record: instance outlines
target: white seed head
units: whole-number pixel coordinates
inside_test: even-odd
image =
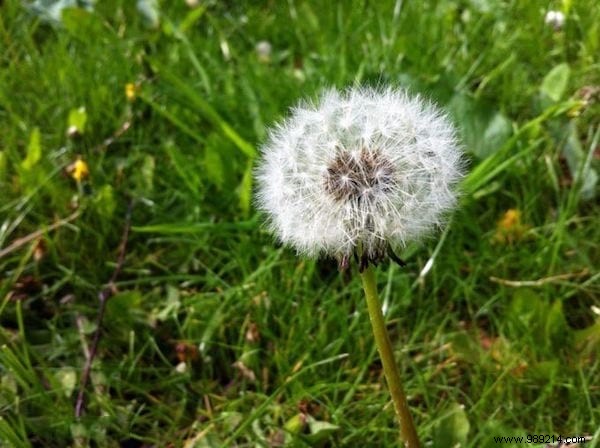
[[[565,15],[560,11],[555,11],[551,10],[546,13],[545,18],[545,23],[550,26],[552,26],[555,30],[559,30],[563,27],[565,20]]]
[[[257,205],[267,216],[270,227],[282,242],[293,246],[299,253],[310,256],[329,255],[345,261],[353,253],[374,262],[384,257],[388,247],[403,246],[443,223],[445,214],[457,203],[455,187],[463,172],[463,156],[453,127],[447,117],[430,103],[417,97],[410,97],[404,90],[365,88],[344,91],[328,90],[322,94],[316,104],[305,102],[292,109],[290,116],[272,130],[261,150],[261,158],[256,173],[258,189]]]
[[[258,42],[255,47],[256,54],[260,62],[268,62],[271,60],[272,50],[272,46],[270,42],[262,40]]]

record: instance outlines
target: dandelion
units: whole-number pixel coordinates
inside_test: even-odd
[[[79,157],[75,161],[67,167],[67,171],[76,182],[79,183],[83,180],[89,176],[89,168],[86,162]]]
[[[508,209],[497,223],[497,227],[493,239],[494,242],[503,243],[512,243],[521,239],[529,227],[521,222],[521,211],[517,209]]]
[[[560,11],[555,11],[551,10],[546,13],[544,20],[546,24],[553,27],[557,32],[563,27],[565,20],[565,15]]]
[[[269,63],[271,60],[272,50],[272,46],[270,42],[262,40],[258,42],[255,47],[255,51],[259,62],[264,63]]]
[[[74,125],[70,125],[67,129],[66,133],[68,137],[72,138],[77,136],[79,133],[79,129]]]
[[[448,118],[432,104],[418,97],[411,97],[404,90],[360,88],[340,92],[333,90],[326,91],[316,103],[305,102],[294,108],[290,116],[272,130],[261,152],[262,157],[256,173],[258,189],[257,205],[266,216],[271,229],[281,242],[295,248],[299,254],[311,257],[328,256],[337,259],[340,269],[346,269],[353,258],[358,261],[375,338],[401,429],[401,437],[409,448],[418,447],[419,443],[401,383],[377,294],[373,266],[389,257],[401,263],[394,251],[420,238],[434,228],[442,225],[448,213],[456,203],[456,185],[463,172],[463,155],[455,131]]]
[[[462,154],[449,119],[430,103],[396,90],[354,89],[341,93],[331,90],[324,93],[317,104],[305,103],[293,109],[292,115],[272,131],[262,150],[262,162],[257,170],[259,208],[267,215],[271,229],[281,241],[295,248],[298,253],[310,256],[328,255],[336,258],[344,269],[353,255],[360,259],[362,268],[382,261],[391,249],[404,247],[408,242],[415,241],[433,228],[442,224],[447,213],[456,203],[455,186],[462,173]]]
[[[138,87],[133,83],[127,83],[125,86],[125,95],[127,100],[131,102],[133,102],[136,98],[138,91]]]

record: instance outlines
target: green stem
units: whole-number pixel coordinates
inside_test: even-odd
[[[377,293],[375,275],[373,267],[369,267],[361,273],[362,281],[375,340],[381,359],[388,386],[394,405],[400,428],[402,439],[406,448],[419,448],[419,442],[415,427],[409,410],[405,394],[403,390],[398,369],[395,362],[390,340],[389,338]]]

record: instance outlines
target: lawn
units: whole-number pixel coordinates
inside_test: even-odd
[[[431,99],[448,111],[459,130],[469,163],[458,208],[444,229],[406,247],[400,255],[407,265],[384,264],[376,271],[385,314],[414,419],[424,446],[439,448],[512,446],[493,437],[538,435],[530,446],[542,447],[555,436],[594,436],[584,447],[600,447],[600,240],[598,185],[600,163],[600,5],[596,0],[562,1],[441,0],[437,1],[172,1],[9,1],[0,2],[0,447],[397,447],[397,426],[373,338],[356,266],[341,274],[334,260],[307,260],[275,242],[254,205],[253,171],[268,131],[301,98],[316,98],[324,88],[361,85],[402,87]],[[544,23],[550,9],[564,13],[564,24]],[[99,296],[108,298],[98,334]],[[91,362],[88,380],[78,401],[87,359]],[[81,4],[61,11],[58,5]]]

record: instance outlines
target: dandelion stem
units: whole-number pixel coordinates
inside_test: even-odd
[[[407,400],[402,385],[398,369],[394,358],[390,340],[386,327],[377,292],[374,267],[368,266],[361,274],[363,286],[365,292],[368,310],[376,343],[381,359],[388,386],[394,405],[400,427],[401,437],[406,448],[419,448],[419,443],[417,433],[408,407]]]

